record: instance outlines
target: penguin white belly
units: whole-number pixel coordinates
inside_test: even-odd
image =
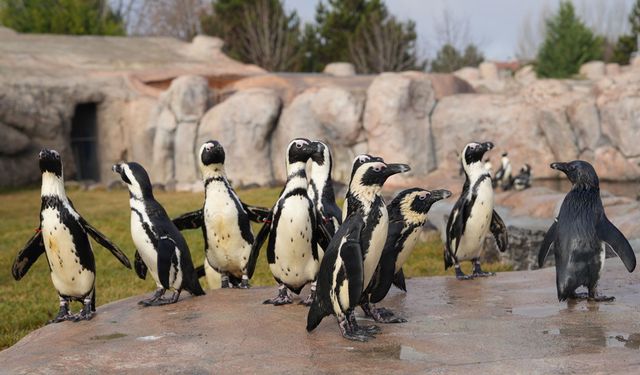
[[[131,231],[134,244],[139,253],[141,258],[147,267],[157,286],[162,287],[158,277],[157,262],[157,252],[151,240],[145,231],[142,223],[138,215],[134,212],[132,212],[131,219]]]
[[[386,208],[381,210],[382,214],[379,222],[375,227],[371,237],[369,248],[364,261],[364,280],[363,287],[367,287],[379,262],[388,234],[388,213]]]
[[[412,232],[406,239],[403,245],[402,249],[398,255],[396,262],[395,272],[397,273],[406,261],[417,243],[420,236],[420,230],[418,229]]]
[[[62,295],[74,297],[81,297],[86,295],[92,290],[95,279],[95,274],[91,271],[83,267],[79,262],[79,258],[75,254],[77,251],[73,238],[68,228],[59,219],[60,215],[58,210],[51,208],[46,208],[41,212],[42,216],[41,230],[43,235],[43,239],[47,256],[51,270],[51,278],[55,288]],[[91,246],[89,242],[89,252]]]
[[[238,215],[236,204],[232,199],[226,189],[226,185],[209,187],[207,194],[207,198],[204,209],[204,215],[208,241],[207,257],[211,266],[219,272],[229,272],[238,277],[242,277],[251,251],[251,244],[245,241],[243,237],[239,226]]]
[[[315,278],[320,262],[313,259],[311,242],[313,230],[308,212],[311,204],[305,196],[291,196],[283,203],[276,231],[276,237],[274,250],[276,258],[275,264],[269,264],[273,275],[286,284],[295,287],[302,286]]]
[[[494,197],[490,179],[485,179],[478,187],[477,196],[466,223],[465,230],[461,238],[456,254],[458,261],[469,260],[479,256],[486,236],[488,234],[492,218],[494,205]]]

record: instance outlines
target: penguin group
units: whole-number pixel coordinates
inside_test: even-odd
[[[144,280],[149,273],[156,285],[155,293],[138,303],[144,307],[177,303],[183,290],[194,296],[205,295],[198,279],[205,275],[210,288],[249,288],[261,247],[266,243],[266,256],[269,268],[278,286],[277,294],[262,303],[278,306],[291,304],[307,285],[310,293],[298,302],[309,307],[306,328],[310,333],[329,315],[335,315],[341,335],[348,340],[368,341],[381,332],[380,326],[359,323],[355,313],[357,307],[375,323],[404,323],[406,319],[390,309],[376,305],[384,300],[392,285],[407,292],[403,267],[417,243],[432,205],[453,195],[449,190],[414,187],[399,191],[387,206],[382,191],[388,178],[411,171],[409,164],[388,162],[379,156],[364,154],[354,157],[342,210],[337,203],[332,178],[333,156],[327,142],[296,137],[285,148],[286,183],[272,208],[252,206],[239,198],[226,175],[224,146],[213,139],[202,144],[196,156],[204,184],[204,201],[200,209],[171,219],[163,207],[154,197],[151,179],[143,166],[135,162],[120,162],[112,167],[129,191],[131,237],[135,248],[133,267],[138,277]],[[95,287],[96,269],[89,235],[106,248],[127,268],[132,268],[129,259],[116,245],[79,215],[65,192],[61,157],[56,151],[44,149],[38,156],[42,176],[40,226],[16,257],[12,270],[15,280],[22,279],[41,254],[46,255],[53,284],[59,295],[59,312],[50,322],[90,320],[95,313],[96,293]],[[600,199],[598,177],[591,165],[583,160],[567,163],[553,163],[551,167],[566,174],[573,186],[563,203],[558,216],[544,238],[539,253],[539,266],[552,251],[556,259],[558,299],[583,298],[600,301],[613,299],[597,294],[597,286],[604,263],[604,252],[607,245],[617,254],[631,273],[635,267],[635,256],[627,240],[607,218]],[[482,270],[481,261],[486,237],[491,233],[500,252],[506,251],[509,244],[507,227],[495,208],[494,187],[522,189],[531,185],[531,167],[527,164],[514,179],[511,175],[511,165],[506,153],[502,154],[501,167],[492,179],[490,160],[484,156],[495,147],[492,142],[469,142],[462,150],[459,161],[464,179],[461,193],[452,208],[446,224],[443,257],[445,270],[454,266],[456,279],[467,280],[496,275]],[[203,232],[205,261],[201,267],[194,266],[189,245],[180,231],[198,229]],[[71,313],[69,304],[77,300],[84,305],[78,314]],[[472,273],[464,274],[459,266],[464,261],[472,262]],[[262,224],[255,236],[250,222]],[[582,285],[589,293],[582,295],[575,291]]]

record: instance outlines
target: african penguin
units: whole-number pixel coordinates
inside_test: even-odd
[[[50,323],[55,323],[67,320],[91,320],[95,311],[95,283],[96,271],[94,257],[88,235],[92,236],[99,244],[106,248],[127,268],[131,268],[129,260],[120,249],[78,214],[65,192],[62,161],[58,151],[43,149],[39,154],[39,164],[42,175],[40,225],[36,232],[17,256],[12,267],[12,276],[19,281],[28,271],[41,254],[45,253],[48,263],[53,284],[59,295],[59,313]],[[80,301],[84,306],[78,314],[70,314],[69,301]]]
[[[508,157],[508,152],[503,152],[501,159],[501,165],[495,175],[494,183],[494,187],[499,186],[504,190],[509,190],[512,185],[512,170],[511,163]]]
[[[342,222],[342,213],[336,202],[331,175],[333,162],[331,153],[329,148],[326,144],[316,141],[319,149],[311,156],[311,169],[308,190],[308,194],[315,207],[317,215],[317,220],[322,220],[327,228],[329,236],[333,236]],[[329,245],[321,239],[325,237],[319,237],[319,245],[324,249]]]
[[[363,287],[363,269],[361,239],[361,232],[365,224],[363,218],[358,213],[354,213],[345,220],[331,240],[322,261],[318,275],[317,293],[311,305],[307,318],[307,331],[309,332],[315,329],[324,317],[332,314],[336,316],[342,336],[350,340],[365,341],[373,337],[371,333],[359,328],[352,319],[354,309],[359,303]]]
[[[515,190],[523,190],[531,187],[531,180],[532,178],[531,167],[529,164],[525,164],[521,169],[519,173],[513,180],[513,186]]]
[[[483,166],[482,158],[485,153],[493,148],[492,142],[478,143],[466,144],[461,157],[465,173],[465,181],[461,195],[453,208],[448,220],[446,231],[446,240],[444,252],[444,259],[445,269],[455,265],[456,278],[463,280],[470,279],[474,277],[495,275],[493,273],[483,272],[481,268],[479,258],[487,234],[490,230],[495,238],[500,251],[504,252],[508,245],[508,238],[506,228],[501,218],[494,209],[494,195],[491,179],[488,172]],[[467,276],[461,271],[459,261],[470,260],[474,263],[473,275]]]
[[[562,202],[559,214],[543,239],[538,258],[538,263],[541,268],[553,244],[555,254],[557,295],[560,302],[570,298],[585,298],[596,301],[612,301],[614,297],[599,296],[597,292],[597,286],[605,263],[605,246],[609,246],[620,258],[629,272],[635,270],[636,260],[634,252],[626,238],[607,218],[600,196],[599,179],[593,167],[588,162],[578,160],[567,163],[553,163],[550,167],[566,174],[573,186]],[[588,293],[579,294],[574,291],[581,286],[588,288]]]
[[[183,288],[192,295],[197,296],[205,294],[200,285],[191,258],[188,246],[183,236],[173,223],[160,203],[155,200],[152,190],[152,186],[147,171],[139,164],[134,162],[124,163],[113,165],[113,172],[118,173],[129,189],[131,213],[131,235],[136,248],[135,257],[135,269],[138,276],[142,279],[146,278],[147,271],[150,272],[157,286],[156,293],[149,299],[140,301],[139,305],[150,306],[176,303]],[[168,289],[175,290],[171,298],[162,297]]]
[[[413,250],[419,238],[421,230],[427,220],[427,214],[433,203],[451,196],[451,192],[447,190],[435,190],[431,191],[418,188],[410,188],[399,193],[388,206],[389,218],[389,231],[381,257],[371,282],[370,293],[370,302],[375,303],[380,302],[387,294],[398,272],[399,272]],[[405,322],[405,319],[397,317],[390,310],[379,308],[371,317],[378,322],[389,323]]]
[[[364,290],[361,297],[360,305],[367,315],[375,315],[375,307],[369,305],[369,284],[380,259],[388,233],[389,221],[387,209],[381,193],[382,187],[385,182],[390,176],[411,170],[407,164],[387,164],[381,161],[365,161],[358,166],[352,176],[347,194],[348,210],[347,216],[354,215],[361,216],[364,222],[364,227],[361,233],[361,246],[363,261],[363,284]],[[353,313],[351,319],[355,322]]]
[[[179,230],[202,228],[205,246],[206,263],[204,269],[208,280],[215,276],[210,274],[212,269],[221,274],[221,288],[230,288],[230,280],[240,280],[239,288],[248,288],[250,279],[255,269],[259,248],[253,248],[254,238],[251,230],[250,219],[260,223],[269,216],[269,209],[248,206],[241,201],[227,179],[224,166],[225,158],[225,152],[223,146],[217,141],[212,140],[206,142],[200,147],[199,156],[199,163],[205,186],[205,199],[203,208],[193,212],[187,213],[173,220]]]
[[[263,302],[267,304],[280,305],[293,303],[289,290],[298,295],[305,285],[315,280],[323,253],[318,247],[317,240],[316,217],[314,206],[308,195],[308,183],[306,173],[306,163],[318,149],[318,144],[303,138],[297,138],[289,143],[286,153],[287,182],[272,210],[271,222],[268,227],[269,233],[269,238],[267,246],[267,258],[271,272],[279,285],[278,296]],[[312,288],[310,296],[300,303],[308,305],[312,302],[316,290]]]

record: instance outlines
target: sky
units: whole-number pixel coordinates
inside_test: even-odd
[[[422,55],[428,57],[435,55],[436,38],[433,25],[441,18],[445,8],[456,19],[468,22],[470,40],[479,45],[487,59],[502,61],[515,58],[519,35],[527,19],[531,19],[532,28],[539,24],[542,12],[555,10],[560,0],[391,0],[385,0],[388,10],[397,17],[404,20],[411,19],[416,22],[419,50]],[[593,22],[598,22],[604,27],[619,29],[627,24],[627,15],[635,0],[575,0],[576,9],[586,17],[589,15]],[[303,22],[313,22],[317,0],[285,0],[286,7],[297,11]],[[610,20],[603,20],[605,14],[611,14]]]

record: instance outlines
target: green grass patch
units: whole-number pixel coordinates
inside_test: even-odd
[[[42,256],[21,281],[16,282],[11,275],[11,266],[17,253],[31,236],[39,225],[40,193],[38,188],[16,191],[5,191],[0,194],[0,273],[0,349],[11,346],[31,331],[42,326],[58,312],[58,296],[51,282],[46,260]],[[68,195],[81,215],[118,245],[132,261],[135,249],[130,235],[130,211],[127,190],[103,191],[67,190]],[[156,286],[149,276],[144,282],[136,276],[134,271],[125,268],[104,248],[92,241],[96,260],[97,273],[96,290],[97,306],[135,295],[152,293]],[[405,267],[406,277],[440,275],[444,274],[442,255],[442,243],[436,235],[429,240],[418,244]],[[158,192],[154,195],[164,206],[171,217],[200,208],[202,204],[203,193]],[[281,188],[259,188],[238,191],[242,200],[250,204],[268,207],[273,206]],[[204,257],[202,233],[199,229],[183,232],[190,247],[195,265],[203,264]],[[276,285],[267,264],[265,251],[263,247],[252,282],[254,286]],[[486,269],[492,271],[506,270],[505,265],[487,265]],[[81,307],[75,302],[72,307],[75,312]],[[254,223],[254,234],[259,226]]]

